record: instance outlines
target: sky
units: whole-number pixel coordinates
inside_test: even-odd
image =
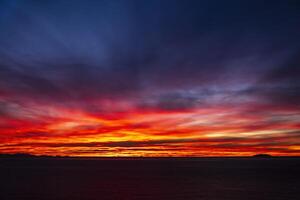
[[[279,1],[275,0],[214,0],[204,1],[195,0],[149,1],[129,0],[77,1],[62,1],[0,0],[0,154],[19,153],[58,156],[248,156],[261,153],[283,156],[300,156],[300,3],[296,0]]]

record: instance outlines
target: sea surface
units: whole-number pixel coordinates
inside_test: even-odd
[[[300,200],[300,158],[193,158],[121,159],[81,159],[59,158],[13,158],[8,159],[0,159],[0,200],[142,200],[146,199],[153,200],[251,200]]]

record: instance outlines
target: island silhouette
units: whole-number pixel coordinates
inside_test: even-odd
[[[272,155],[268,154],[257,154],[252,157],[261,158],[269,158],[274,157]]]

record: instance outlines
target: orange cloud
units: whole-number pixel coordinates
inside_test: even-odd
[[[214,107],[210,108],[168,112],[156,110],[146,112],[142,110],[130,110],[119,114],[115,113],[114,117],[102,115],[102,116],[90,114],[82,110],[71,110],[44,106],[40,106],[45,110],[51,110],[51,113],[41,115],[37,114],[29,118],[18,119],[11,117],[2,117],[0,153],[27,153],[39,155],[84,156],[246,156],[258,153],[270,153],[276,155],[291,155],[296,156],[300,155],[300,137],[299,124],[300,114],[292,110],[282,110],[271,112],[265,109],[265,114],[258,115],[254,113],[240,112],[241,108],[235,109],[227,107]]]

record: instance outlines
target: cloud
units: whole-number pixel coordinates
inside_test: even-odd
[[[299,73],[299,4],[294,2],[240,1],[178,1],[105,1],[95,2],[68,1],[50,2],[24,1],[0,2],[0,140],[6,143],[22,142],[47,148],[42,140],[49,139],[49,148],[68,148],[68,152],[75,152],[74,148],[124,148],[130,148],[154,146],[190,145],[190,143],[206,143],[213,146],[217,143],[227,143],[227,139],[238,145],[245,141],[233,137],[261,137],[271,134],[275,135],[298,130],[300,92]],[[208,137],[203,141],[188,140],[192,137]],[[126,142],[107,142],[108,139],[122,139]],[[98,141],[102,142],[81,143],[81,140]],[[208,139],[214,135],[220,135],[220,139]],[[72,143],[57,142],[68,138]]]
[[[169,94],[165,94],[154,97],[146,98],[143,103],[142,101],[139,107],[141,109],[151,109],[165,111],[178,111],[191,110],[197,107],[201,103],[198,97],[182,93],[173,93]]]

